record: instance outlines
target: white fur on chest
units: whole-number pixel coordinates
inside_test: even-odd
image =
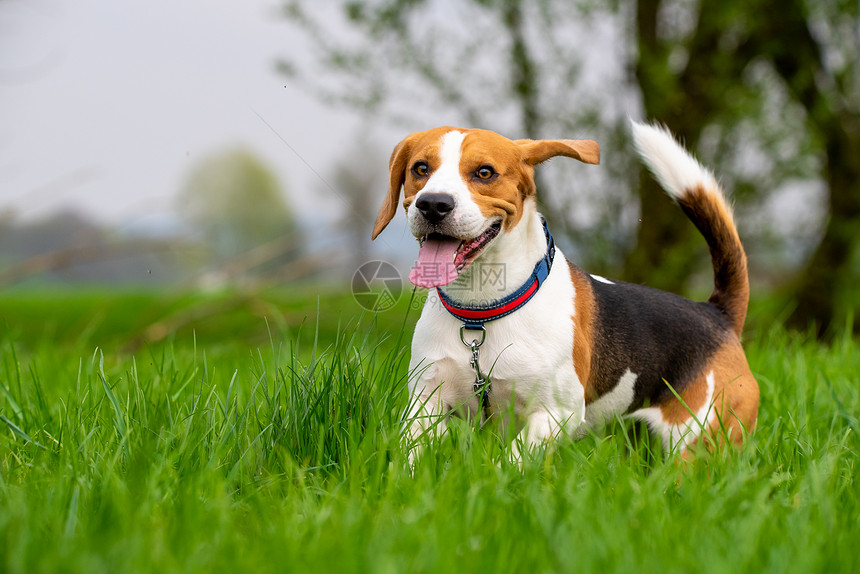
[[[483,372],[490,374],[492,388],[489,398],[492,409],[506,411],[513,401],[513,412],[526,417],[537,408],[552,412],[573,413],[577,423],[584,419],[584,392],[573,366],[573,322],[575,293],[567,262],[558,250],[550,274],[536,294],[522,307],[511,314],[486,323],[486,340],[480,348],[480,365]],[[443,411],[456,410],[475,416],[480,412],[480,402],[473,388],[476,375],[470,364],[471,351],[460,339],[461,321],[450,315],[441,304],[435,291],[431,291],[416,327],[412,345],[411,369],[416,370],[411,385],[412,394],[420,400],[428,400],[438,388]],[[467,341],[472,333],[466,331]]]

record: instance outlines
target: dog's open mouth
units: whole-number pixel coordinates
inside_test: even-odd
[[[457,279],[460,273],[472,263],[498,235],[501,229],[501,221],[494,223],[478,236],[467,240],[452,237],[434,233],[429,234],[419,239],[420,245],[418,259],[409,276],[410,281],[417,286],[428,288],[446,285]]]

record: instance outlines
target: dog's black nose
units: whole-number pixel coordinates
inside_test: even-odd
[[[416,207],[428,222],[435,224],[441,221],[453,210],[455,205],[453,197],[444,193],[426,193],[416,200]]]

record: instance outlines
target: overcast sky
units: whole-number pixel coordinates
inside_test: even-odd
[[[0,0],[0,211],[12,210],[21,217],[33,219],[62,208],[76,208],[102,220],[126,226],[157,226],[172,209],[173,198],[193,165],[210,153],[241,143],[256,152],[277,172],[299,214],[311,219],[338,208],[337,198],[318,199],[323,185],[314,171],[324,176],[366,123],[354,115],[321,106],[274,71],[277,57],[302,51],[301,40],[277,14],[277,0],[153,0],[130,2],[111,0]],[[393,131],[377,133],[384,170],[389,148],[397,141]]]

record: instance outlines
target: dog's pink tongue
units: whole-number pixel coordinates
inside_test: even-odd
[[[454,257],[461,242],[459,239],[449,238],[427,237],[419,249],[418,260],[409,275],[409,280],[414,284],[421,287],[431,288],[448,284],[457,279],[458,273],[454,265]]]

